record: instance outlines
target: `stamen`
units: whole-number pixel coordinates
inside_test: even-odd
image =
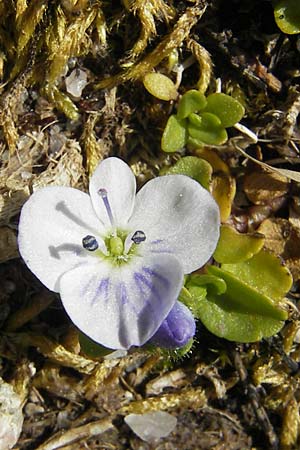
[[[110,221],[112,226],[114,227],[114,220],[111,208],[109,202],[107,192],[107,190],[103,188],[98,189],[98,193],[101,197],[103,201],[105,207]]]
[[[93,251],[97,250],[99,246],[97,241],[95,237],[90,235],[86,235],[82,240],[82,242],[83,248],[89,251]]]
[[[146,236],[144,232],[140,230],[137,230],[133,235],[131,238],[131,239],[135,244],[139,244],[144,241],[146,240]]]

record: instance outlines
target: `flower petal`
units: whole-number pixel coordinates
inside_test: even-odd
[[[183,265],[184,273],[189,273],[197,269],[206,263],[215,250],[219,236],[220,219],[219,214],[219,208],[210,193],[194,180],[184,175],[168,175],[150,180],[137,194],[135,206],[129,225],[132,230],[142,230],[146,236],[145,246],[150,252],[161,255],[165,253],[172,254],[178,258]]]
[[[172,309],[168,315],[154,335],[150,340],[151,343],[162,348],[180,348],[187,344],[194,335],[196,330],[195,320],[191,312],[184,304],[179,301],[176,301]]]
[[[71,270],[63,275],[60,281],[60,293],[63,304],[72,321],[81,331],[96,342],[113,349],[126,349],[132,346],[141,346],[155,333],[172,308],[182,287],[183,279],[183,273],[181,265],[174,256],[162,255],[159,259],[150,255],[144,258],[137,257],[129,262],[119,266],[114,266],[106,262],[86,265]]]
[[[53,291],[57,291],[56,281],[66,271],[89,260],[94,261],[95,255],[82,247],[82,239],[88,235],[93,235],[101,245],[101,238],[99,233],[103,232],[103,226],[95,214],[89,196],[81,191],[67,187],[52,187],[39,189],[30,197],[22,208],[19,225],[19,233],[18,240],[20,254],[30,269],[42,282],[46,286]]]
[[[116,226],[121,228],[126,226],[128,220],[132,213],[136,190],[136,180],[134,175],[128,165],[119,158],[112,157],[104,160],[99,164],[91,178],[89,188],[93,206],[97,215],[106,226],[111,226],[110,220],[102,198],[99,194],[99,189],[106,189],[108,199],[114,220]]]

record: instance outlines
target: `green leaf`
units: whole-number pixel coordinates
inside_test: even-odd
[[[221,145],[227,141],[227,133],[225,129],[221,124],[219,119],[216,115],[206,112],[199,115],[193,113],[189,115],[188,120],[188,133],[191,138],[199,142],[210,145]]]
[[[250,259],[238,264],[222,264],[222,269],[232,274],[245,283],[249,284],[263,294],[275,300],[280,301],[291,288],[293,280],[290,271],[284,266],[282,264],[281,260],[264,249]]]
[[[235,305],[230,302],[230,298],[225,294],[221,296],[211,296],[199,299],[198,304],[199,318],[207,329],[212,333],[219,337],[232,341],[241,342],[256,342],[263,338],[266,338],[278,333],[283,326],[284,322],[279,320],[253,313],[240,312],[236,310]]]
[[[151,72],[145,75],[143,82],[144,86],[149,93],[155,97],[161,100],[169,101],[177,98],[178,94],[176,87],[172,80],[166,76],[160,73]]]
[[[225,281],[221,278],[217,276],[210,274],[192,274],[187,282],[186,287],[189,288],[192,286],[197,286],[206,287],[206,290],[214,294],[219,295],[220,295],[226,292],[227,288]]]
[[[220,120],[222,124],[225,128],[233,126],[235,123],[239,122],[244,115],[245,110],[242,104],[232,97],[223,93],[215,93],[207,96],[207,103],[205,111],[213,114],[217,116]]]
[[[187,156],[180,159],[171,167],[163,171],[163,174],[182,174],[188,176],[192,178],[198,182],[204,187],[208,189],[211,180],[212,172],[212,167],[208,162],[203,159],[197,157],[191,156]]]
[[[258,233],[248,234],[239,233],[233,228],[227,225],[222,225],[220,229],[220,237],[214,255],[213,255],[215,260],[220,263],[238,263],[249,259],[256,254],[262,249],[264,242],[264,236]]]
[[[194,305],[192,309],[194,313],[213,334],[236,342],[253,342],[276,334],[282,327],[288,316],[287,312],[281,308],[280,302],[291,286],[292,279],[288,270],[280,264],[280,260],[263,250],[247,261],[236,264],[224,264],[219,268],[215,266],[207,266],[208,278],[202,275],[191,275],[187,281],[186,286],[193,300]]]
[[[224,302],[226,302],[225,308],[229,307],[234,311],[246,314],[255,314],[279,320],[287,320],[287,312],[277,306],[277,303],[270,298],[260,292],[248,283],[246,283],[233,274],[215,266],[208,266],[208,272],[223,279],[227,286]]]
[[[187,285],[189,296],[185,295],[183,299],[182,294],[181,292],[180,297],[180,301],[182,301],[192,312],[195,318],[196,317],[200,317],[201,309],[201,301],[205,300],[205,299],[207,295],[207,291],[206,286],[199,286],[191,284]]]
[[[277,26],[281,29],[282,32],[289,34],[295,34],[300,33],[300,0],[282,0],[275,3],[274,11],[274,15]]]
[[[234,275],[220,268],[210,265],[207,269],[209,273],[223,280],[226,284],[227,288],[225,292],[220,295],[218,295],[211,290],[207,290],[207,297],[201,296],[196,300],[198,316],[205,326],[214,334],[232,341],[243,342],[254,342],[267,337],[274,335],[282,328],[284,321],[287,317],[287,313],[279,307],[278,302],[263,294],[253,287],[250,283],[256,284],[254,280],[248,279],[246,283]],[[279,275],[275,272],[274,277]]]
[[[194,113],[200,111],[205,108],[207,102],[205,96],[197,90],[190,90],[184,94],[180,100],[178,106],[177,114],[178,118],[182,119],[186,118],[190,115],[188,114]]]
[[[189,136],[187,138],[187,144],[189,148],[194,149],[200,149],[204,146],[204,142],[201,140],[193,138]]]
[[[169,118],[162,136],[161,145],[163,151],[168,152],[173,152],[177,151],[181,149],[185,146],[187,137],[186,124],[187,126],[186,120],[182,120],[178,119],[175,115],[171,115]]]

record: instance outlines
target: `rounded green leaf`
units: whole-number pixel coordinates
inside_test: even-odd
[[[293,280],[290,271],[284,266],[279,258],[265,250],[261,250],[261,251],[248,260],[237,264],[222,264],[222,269],[227,272],[229,272],[235,276],[240,280],[248,284],[261,293],[277,301],[281,300],[291,288]]]
[[[286,320],[288,316],[286,311],[279,307],[276,301],[260,292],[260,291],[242,280],[237,276],[222,269],[215,266],[208,266],[208,272],[223,279],[227,286],[226,294],[225,294],[227,306],[230,304],[232,310],[240,313],[260,315],[266,317],[278,320]]]
[[[206,298],[202,294],[194,301],[197,305],[197,316],[212,333],[220,337],[239,342],[254,342],[264,338],[269,337],[275,334],[282,328],[284,321],[287,317],[287,313],[277,305],[277,302],[259,292],[249,285],[245,283],[232,274],[214,266],[209,266],[207,269],[209,273],[222,279],[226,284],[227,288],[225,292],[220,295],[213,291],[208,289]],[[193,292],[194,297],[198,292]]]
[[[204,126],[214,128],[220,127],[222,124],[220,119],[214,114],[209,113],[205,112],[200,114],[192,113],[189,115],[188,120],[190,124],[195,126],[196,127],[202,128]]]
[[[206,112],[205,112],[198,115],[194,113],[190,114],[188,118],[188,128],[187,126],[189,137],[198,142],[210,145],[221,145],[227,141],[227,133],[224,127],[220,123],[220,121],[216,115]]]
[[[201,149],[204,145],[203,141],[199,140],[200,139],[195,139],[189,136],[187,138],[187,144],[189,148],[194,149]]]
[[[277,26],[285,33],[290,34],[295,34],[300,33],[300,0],[281,0],[276,3],[274,9],[274,15]]]
[[[171,115],[169,118],[162,136],[161,145],[163,151],[168,152],[174,152],[180,150],[185,146],[187,137],[186,125],[186,120],[182,120],[178,119],[175,115]]]
[[[283,326],[284,322],[279,320],[253,313],[247,313],[236,311],[234,304],[231,304],[230,300],[225,293],[223,296],[209,296],[205,298],[200,298],[198,304],[199,318],[207,329],[212,333],[219,337],[224,338],[231,341],[248,343],[257,341],[272,336],[280,331]]]
[[[227,225],[222,225],[220,231],[220,237],[214,255],[213,254],[215,260],[220,263],[236,263],[248,260],[262,249],[264,242],[264,236],[259,233],[248,234],[244,233],[244,234],[237,232],[234,228]]]
[[[201,301],[205,300],[207,295],[207,290],[205,286],[201,286],[191,285],[188,287],[188,291],[190,295],[189,299],[185,298],[183,302],[191,311],[195,318],[196,317],[200,317],[201,307]]]
[[[218,295],[220,295],[226,292],[227,288],[226,284],[223,278],[221,278],[215,275],[209,274],[191,274],[186,285],[188,289],[192,286],[199,286],[206,287],[207,292],[212,292]]]
[[[171,167],[163,171],[163,174],[181,174],[186,175],[192,178],[200,183],[204,188],[208,189],[211,180],[212,172],[212,168],[210,164],[206,160],[193,156],[187,156],[180,159]]]
[[[197,112],[203,110],[205,107],[207,102],[205,96],[197,90],[190,90],[183,95],[180,100],[178,106],[177,114],[178,118],[182,119],[186,118],[190,115],[189,114]]]
[[[159,73],[151,72],[146,74],[143,80],[144,86],[149,93],[160,100],[164,100],[168,101],[173,100],[177,98],[178,94],[176,87],[172,80],[166,76]]]
[[[232,97],[223,93],[215,93],[207,96],[207,103],[205,111],[216,115],[220,120],[222,124],[225,128],[233,126],[235,123],[239,122],[244,115],[245,110],[242,104],[238,101]]]

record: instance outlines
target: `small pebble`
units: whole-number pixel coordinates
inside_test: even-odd
[[[156,411],[143,414],[130,414],[125,417],[125,422],[139,438],[147,442],[152,442],[164,437],[168,436],[174,429],[177,423],[177,419],[170,414],[162,411]]]
[[[19,437],[22,430],[23,420],[22,407],[22,403],[20,398],[14,391],[11,385],[5,382],[0,378],[0,450],[8,450],[12,448],[16,443]]]
[[[66,87],[67,92],[76,98],[80,98],[83,90],[87,84],[87,73],[80,69],[74,69],[69,76],[65,79]]]

